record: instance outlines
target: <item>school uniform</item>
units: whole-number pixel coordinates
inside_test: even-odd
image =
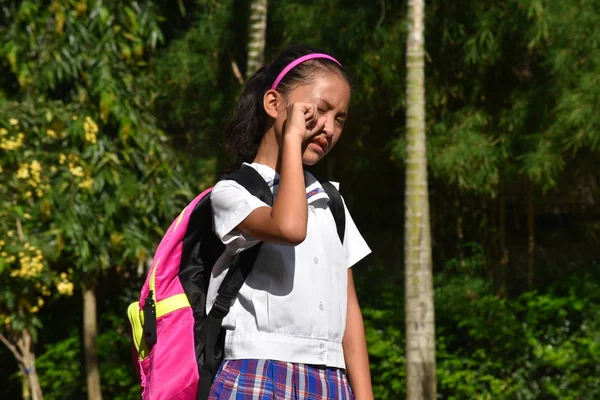
[[[345,205],[346,225],[343,245],[340,241],[334,218],[327,205],[329,198],[316,178],[306,171],[305,176],[308,210],[307,237],[297,247],[264,242],[253,267],[223,324],[226,329],[224,361],[212,387],[211,399],[242,399],[259,394],[259,398],[308,399],[317,396],[334,399],[352,398],[344,372],[345,366],[342,344],[346,321],[347,297],[347,269],[371,252],[353,221]],[[214,231],[227,247],[215,265],[207,295],[207,313],[216,297],[218,287],[225,276],[232,257],[259,242],[235,228],[254,210],[267,205],[234,181],[224,180],[215,185],[211,197],[214,220]],[[257,170],[271,188],[273,195],[277,195],[279,176],[272,168],[254,162],[248,165]]]

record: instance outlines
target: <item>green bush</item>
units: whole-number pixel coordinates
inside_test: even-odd
[[[515,399],[519,400],[542,399],[600,399],[600,283],[597,264],[583,273],[576,273],[546,289],[528,291],[514,298],[506,299],[494,294],[486,281],[476,277],[473,260],[467,260],[462,269],[454,268],[458,263],[450,263],[446,271],[437,275],[435,281],[438,395],[444,399]],[[364,314],[376,399],[397,399],[403,397],[405,384],[404,361],[403,288],[399,285],[389,285],[372,289],[380,291],[382,298],[395,298],[396,302],[382,301],[375,307],[364,306]]]

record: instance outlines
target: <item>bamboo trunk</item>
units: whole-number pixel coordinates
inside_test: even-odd
[[[247,60],[246,79],[249,79],[264,63],[264,54],[266,39],[267,15],[267,0],[252,0],[250,7],[250,22]]]
[[[424,64],[424,0],[409,0],[409,10],[408,14],[409,28],[407,43],[407,143],[405,217],[405,264],[406,360],[407,400],[431,400],[436,399],[435,329],[432,276],[431,236],[430,226],[426,154],[425,121]]]

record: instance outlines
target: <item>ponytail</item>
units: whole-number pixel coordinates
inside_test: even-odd
[[[234,112],[231,121],[226,125],[224,134],[226,150],[232,153],[237,159],[238,167],[244,162],[252,162],[255,157],[264,133],[266,118],[266,114],[263,107],[263,97],[269,86],[267,79],[267,68],[263,66],[247,81],[240,95],[238,106]]]

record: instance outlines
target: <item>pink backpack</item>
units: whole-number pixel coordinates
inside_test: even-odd
[[[143,400],[207,400],[216,372],[223,358],[225,332],[221,325],[246,278],[251,270],[261,247],[261,243],[234,256],[227,274],[219,288],[217,297],[210,312],[206,313],[206,296],[213,265],[226,248],[214,233],[210,197],[211,188],[198,195],[173,222],[162,239],[154,256],[152,267],[141,290],[140,299],[128,307],[128,317],[130,321],[136,370],[139,375]],[[265,203],[272,207],[273,198],[270,188],[259,173],[246,165],[225,178],[237,182]],[[335,187],[328,182],[323,182],[323,186],[330,198],[329,206],[336,220],[339,235],[342,242],[345,226],[345,213],[341,197]]]

